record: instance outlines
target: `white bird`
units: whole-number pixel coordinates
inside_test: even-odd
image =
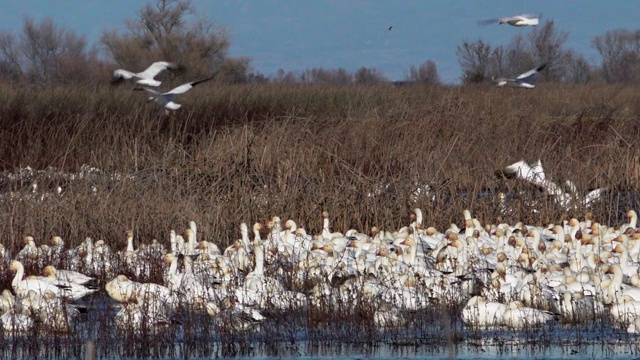
[[[481,296],[473,296],[467,303],[462,312],[462,319],[467,325],[479,327],[485,327],[498,326],[503,323],[503,315],[508,306],[504,304],[496,302],[487,302],[485,298]]]
[[[174,64],[169,62],[163,61],[158,61],[160,62],[155,62],[142,72],[136,73],[126,70],[122,69],[118,69],[113,72],[113,81],[127,80],[132,78],[136,78],[136,84],[151,86],[156,87],[162,83],[159,81],[154,79],[159,73],[167,69],[175,69],[178,67]]]
[[[510,174],[515,174],[517,178],[531,183],[535,185],[543,188],[549,186],[545,182],[546,176],[540,160],[533,166],[531,166],[523,160],[517,162],[506,167],[504,171]]]
[[[535,88],[534,80],[534,76],[544,69],[547,64],[545,63],[536,68],[530,70],[521,74],[514,78],[492,77],[492,80],[497,83],[497,86],[500,87],[507,85],[514,87],[519,87],[524,88],[531,89]]]
[[[577,208],[578,205],[583,205],[587,207],[591,206],[601,198],[605,188],[600,188],[590,191],[584,198],[576,189],[572,182],[567,181],[570,185],[570,192],[566,192],[563,188],[547,178],[540,159],[538,159],[536,163],[532,165],[523,160],[514,163],[504,168],[504,173],[509,174],[515,174],[516,178],[526,181],[536,186],[543,188],[546,193],[554,197],[557,204],[566,209]]]
[[[175,97],[181,94],[185,93],[195,86],[201,83],[211,80],[213,77],[203,79],[183,84],[167,92],[162,93],[154,89],[146,87],[137,87],[133,90],[145,90],[153,95],[149,97],[149,100],[153,100],[165,108],[165,113],[169,114],[169,110],[178,110],[182,105],[174,102]]]
[[[20,313],[18,313],[12,310],[4,313],[0,318],[0,324],[4,334],[11,336],[11,335],[16,334],[28,332],[30,330],[34,327],[34,322],[33,318],[27,315]]]
[[[64,283],[74,283],[80,285],[84,285],[96,279],[85,275],[79,272],[68,270],[61,269],[57,269],[51,265],[47,265],[43,270],[46,276],[50,276],[54,279],[56,279]]]
[[[37,278],[28,278],[23,280],[24,274],[24,267],[22,263],[14,260],[10,264],[9,270],[17,271],[11,284],[14,291],[18,297],[22,298],[26,297],[29,291],[32,290],[39,294],[43,294],[46,292],[50,292],[59,297],[63,297],[68,299],[77,300],[88,294],[96,291],[96,289],[89,289],[81,285],[74,284],[74,286],[59,285],[55,283]]]
[[[478,25],[490,25],[496,23],[496,21],[499,25],[506,24],[518,27],[531,26],[538,25],[541,15],[542,14],[536,13],[534,14],[522,14],[513,16],[505,17],[494,19],[480,20]]]
[[[171,323],[170,319],[164,310],[164,307],[158,303],[160,300],[156,298],[156,294],[151,293],[147,301],[139,302],[141,299],[134,299],[134,301],[120,304],[121,308],[119,312],[115,315],[114,321],[120,330],[127,332],[139,333],[144,331],[148,331],[154,333],[165,328]]]

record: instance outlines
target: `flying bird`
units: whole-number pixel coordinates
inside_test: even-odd
[[[154,79],[159,73],[167,69],[177,69],[178,67],[176,64],[165,61],[158,61],[160,62],[155,62],[142,72],[136,73],[126,70],[122,69],[118,69],[113,72],[113,81],[117,82],[130,79],[135,78],[137,84],[155,87],[159,86],[162,83],[159,81]]]
[[[387,30],[384,32],[388,32],[392,31],[393,26],[389,26]]]
[[[478,25],[490,25],[496,23],[496,21],[499,25],[506,24],[518,27],[530,26],[534,26],[539,24],[539,19],[541,18],[541,14],[538,13],[534,14],[522,14],[513,16],[494,19],[480,20]]]
[[[521,74],[514,78],[492,77],[492,80],[497,83],[497,86],[500,87],[507,85],[515,87],[519,87],[524,88],[531,89],[535,88],[534,79],[535,75],[546,67],[547,63]]]
[[[153,100],[157,103],[161,105],[165,108],[165,113],[169,116],[171,110],[175,111],[179,109],[182,105],[174,102],[173,100],[179,95],[184,94],[195,86],[201,83],[211,80],[213,76],[207,78],[183,84],[168,91],[163,93],[154,89],[146,87],[137,87],[133,90],[145,90],[153,95],[149,97],[149,101]]]

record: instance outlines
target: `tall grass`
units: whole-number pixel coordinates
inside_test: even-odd
[[[198,222],[201,238],[226,246],[239,235],[238,223],[264,221],[275,215],[293,219],[313,234],[321,231],[321,210],[329,210],[335,230],[355,228],[366,232],[372,226],[394,229],[407,223],[412,206],[424,209],[427,223],[443,230],[452,222],[460,223],[460,210],[469,207],[482,222],[493,222],[500,213],[495,191],[519,194],[505,220],[543,224],[558,221],[563,211],[546,198],[538,199],[538,213],[532,214],[529,186],[497,175],[496,171],[523,158],[531,162],[541,158],[550,178],[572,180],[581,191],[603,186],[611,190],[593,210],[596,220],[607,222],[633,204],[620,200],[620,192],[638,192],[640,174],[638,144],[640,107],[636,88],[600,85],[580,86],[542,85],[531,91],[480,86],[458,87],[331,87],[274,85],[238,86],[203,84],[179,100],[184,106],[173,116],[166,116],[157,105],[146,101],[146,95],[125,86],[35,88],[0,86],[0,168],[9,174],[24,166],[77,173],[84,163],[103,170],[102,175],[63,183],[63,196],[47,196],[41,201],[5,198],[0,204],[0,241],[15,253],[24,234],[32,234],[38,244],[57,233],[73,246],[88,237],[105,240],[118,249],[125,246],[123,231],[132,227],[138,240],[147,242],[154,238],[166,242],[170,228],[181,230],[190,219]],[[416,199],[411,198],[417,182],[431,184],[433,193]],[[52,192],[61,180],[55,177],[39,181],[38,192]],[[135,179],[111,179],[114,173],[133,175]],[[576,209],[572,216],[583,217],[585,209]]]

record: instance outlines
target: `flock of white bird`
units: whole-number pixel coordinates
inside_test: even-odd
[[[463,229],[454,224],[443,232],[423,224],[422,210],[415,208],[409,225],[392,232],[374,228],[367,234],[351,229],[344,233],[331,231],[328,213],[324,212],[322,233],[310,236],[291,219],[283,223],[277,216],[268,222],[264,234],[262,223],[255,223],[251,237],[246,223],[240,226],[241,237],[223,251],[214,243],[199,239],[194,221],[180,236],[171,230],[167,248],[157,240],[134,248],[133,231],[126,232],[127,249],[115,252],[102,240],[94,242],[88,237],[79,247],[68,249],[60,237],[51,237],[49,244],[37,246],[31,236],[24,237],[24,248],[13,258],[0,246],[0,254],[15,274],[10,289],[3,290],[0,305],[2,328],[8,334],[22,333],[36,326],[45,331],[69,332],[79,312],[75,301],[102,289],[90,286],[98,278],[112,279],[103,287],[108,295],[120,305],[113,323],[124,330],[140,331],[164,328],[180,310],[200,311],[237,330],[252,330],[265,319],[264,312],[287,311],[312,307],[329,312],[345,304],[377,304],[371,320],[380,330],[405,326],[415,312],[444,304],[463,305],[462,321],[469,326],[514,329],[541,326],[548,322],[579,323],[610,317],[611,321],[633,333],[640,332],[640,234],[635,210],[628,211],[629,222],[617,228],[598,223],[588,216],[584,221],[573,219],[544,227],[502,223],[483,225],[465,209]],[[161,260],[163,283],[137,282],[132,279],[147,278],[153,271],[154,260]],[[25,262],[31,268],[44,268],[43,276],[25,274]],[[52,264],[65,264],[69,270],[56,269]]]

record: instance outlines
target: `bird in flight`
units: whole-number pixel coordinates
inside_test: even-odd
[[[159,81],[154,79],[159,73],[167,69],[176,69],[179,67],[175,64],[170,62],[164,61],[158,61],[160,62],[155,62],[142,72],[135,73],[124,69],[118,69],[113,72],[113,82],[117,82],[130,79],[135,78],[137,84],[156,87],[162,83]]]
[[[538,13],[534,14],[522,14],[508,17],[504,17],[495,19],[489,19],[477,21],[479,25],[488,25],[495,24],[496,22],[500,25],[507,24],[518,27],[530,26],[534,26],[539,24],[539,19],[541,18],[541,14]]]
[[[545,68],[547,64],[545,63],[538,67],[530,70],[521,74],[516,77],[512,78],[499,77],[497,78],[492,76],[492,80],[497,83],[497,86],[500,87],[507,85],[511,86],[531,89],[535,88],[534,77],[537,74]]]
[[[388,32],[392,31],[393,26],[389,26],[387,30],[384,32]]]
[[[164,93],[148,87],[137,87],[133,90],[144,90],[152,94],[149,98],[149,101],[153,100],[165,108],[165,114],[169,115],[171,114],[170,110],[177,111],[182,105],[177,103],[173,101],[177,96],[185,93],[197,85],[205,82],[211,80],[213,76],[207,78],[183,84],[170,90]]]

